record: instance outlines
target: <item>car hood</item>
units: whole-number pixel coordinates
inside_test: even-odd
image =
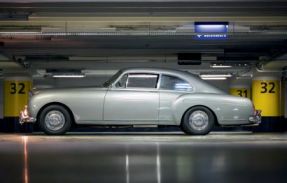
[[[105,90],[104,91],[108,89],[107,87],[97,86],[91,86],[89,87],[73,87],[57,88],[45,88],[40,89],[36,88],[32,89],[31,94],[32,96],[37,94],[46,93],[59,93],[68,92],[66,93],[75,92],[87,91],[91,90],[95,91],[96,90],[101,91]]]

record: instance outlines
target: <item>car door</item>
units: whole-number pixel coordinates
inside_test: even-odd
[[[173,105],[176,100],[182,95],[186,94],[187,93],[192,93],[193,89],[190,83],[182,79],[177,76],[162,74],[160,78],[160,84],[159,88],[160,96],[160,102],[159,119],[159,123],[162,124],[171,124],[171,125],[175,124],[174,113],[176,109],[173,108]]]
[[[109,89],[107,93],[105,98],[104,109],[104,121],[117,121],[117,123],[124,123],[129,122],[141,124],[157,124],[158,120],[159,100],[159,94],[157,89],[157,85],[159,77],[159,74],[145,73],[125,73],[122,77],[114,86]]]

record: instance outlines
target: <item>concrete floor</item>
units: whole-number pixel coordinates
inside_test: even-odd
[[[153,182],[158,183],[169,182],[173,183],[178,182],[225,182],[229,183],[244,182],[287,182],[287,134],[253,134],[248,132],[240,133],[215,133],[205,136],[189,136],[178,133],[161,134],[155,133],[104,133],[74,133],[63,136],[46,136],[42,134],[23,135],[15,134],[11,135],[5,134],[0,134],[0,182],[27,182],[106,182],[128,183],[137,182]]]

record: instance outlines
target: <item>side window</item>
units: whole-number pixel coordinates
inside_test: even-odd
[[[126,75],[123,75],[119,81],[117,82],[115,86],[118,88],[125,88],[126,87],[127,77],[128,79],[128,74],[124,74]]]
[[[174,76],[164,75],[162,75],[160,85],[160,89],[166,90],[170,90],[185,91],[192,91],[192,87],[189,83],[184,80]]]
[[[135,74],[128,74],[127,87],[128,88],[136,87],[143,88],[157,88],[157,84],[159,76],[160,75],[154,74],[137,73]]]

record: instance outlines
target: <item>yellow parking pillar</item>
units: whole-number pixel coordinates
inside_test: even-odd
[[[229,92],[231,95],[243,97],[247,98],[251,98],[251,87],[250,89],[251,83],[251,78],[249,79],[233,78],[230,82]]]
[[[281,92],[280,85],[280,79],[275,77],[257,77],[253,79],[252,84],[252,98],[256,109],[258,109],[262,110],[262,116],[267,117],[277,117],[281,116],[280,97],[280,90]]]
[[[231,85],[229,91],[230,94],[236,96],[244,97],[246,98],[250,98],[251,96],[251,91],[249,86],[245,85]]]
[[[15,132],[19,131],[20,127],[19,122],[18,124],[20,109],[21,111],[28,102],[29,94],[29,92],[32,87],[32,81],[30,77],[24,76],[11,76],[13,77],[8,77],[4,78],[4,123],[5,123],[4,127],[5,131],[14,132]]]
[[[280,100],[281,94],[281,81],[279,77],[278,78],[273,76],[257,76],[259,77],[255,77],[252,81],[252,98],[255,108],[262,111],[261,115],[263,116],[262,123],[263,131],[275,131],[279,130],[280,126],[281,106]]]

